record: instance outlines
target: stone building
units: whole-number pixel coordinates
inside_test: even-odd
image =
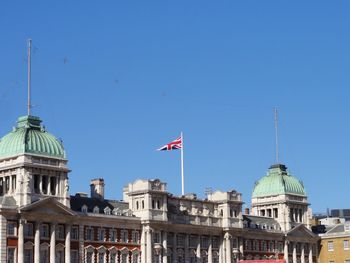
[[[307,263],[317,262],[318,250],[317,246],[318,238],[309,230],[307,197],[302,183],[288,173],[286,167],[280,164],[271,167],[267,176],[259,180],[254,189],[252,199],[252,212],[242,210],[242,195],[236,191],[217,191],[208,195],[207,199],[200,199],[194,194],[176,196],[166,191],[166,183],[156,179],[136,180],[123,188],[123,201],[105,199],[104,192],[105,184],[103,178],[91,179],[91,194],[78,193],[74,195],[69,195],[69,188],[67,159],[62,143],[44,129],[38,117],[25,116],[18,119],[17,126],[0,140],[0,262],[37,263],[81,263],[159,263],[235,263],[241,260],[272,260],[283,259],[289,263]]]

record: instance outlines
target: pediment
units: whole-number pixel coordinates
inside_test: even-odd
[[[317,235],[316,235],[305,226],[306,225],[300,224],[292,229],[287,233],[287,237],[289,238],[293,238],[302,239],[300,238],[312,239],[317,238]]]
[[[26,206],[20,208],[21,212],[40,214],[51,216],[57,216],[61,215],[66,216],[74,216],[75,212],[68,207],[67,207],[59,202],[53,197],[47,197],[49,198],[42,199],[35,202]]]

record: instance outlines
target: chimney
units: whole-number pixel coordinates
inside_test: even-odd
[[[102,178],[98,178],[96,179],[92,179],[90,185],[91,193],[91,197],[103,200],[104,198],[104,179]]]
[[[249,208],[245,208],[245,215],[249,215],[250,211],[249,212]]]

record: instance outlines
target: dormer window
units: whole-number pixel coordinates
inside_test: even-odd
[[[106,215],[110,215],[111,213],[111,209],[108,207],[107,206],[104,210],[104,212]]]
[[[83,205],[81,209],[81,210],[83,213],[87,213],[88,211],[88,207],[85,205]]]
[[[118,208],[114,208],[113,210],[113,214],[115,215],[119,215],[118,216],[122,215],[122,213],[120,209]]]
[[[93,209],[93,213],[94,213],[98,214],[99,212],[99,207],[97,206],[96,205]]]

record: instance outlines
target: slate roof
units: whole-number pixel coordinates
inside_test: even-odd
[[[246,228],[249,228],[258,229],[279,231],[280,230],[280,226],[278,222],[273,218],[257,216],[249,215],[243,215],[243,221]]]
[[[3,206],[16,206],[16,202],[14,198],[15,197],[9,196],[1,196],[0,199],[0,204]]]
[[[113,211],[113,209],[119,209],[120,211],[124,211],[129,209],[129,207],[128,203],[122,201],[103,199],[93,198],[76,195],[74,196],[70,196],[70,201],[71,209],[74,211],[81,212],[83,207],[81,206],[86,205],[88,209],[88,213],[92,213],[95,206],[96,208],[96,205],[99,209],[99,213],[104,214],[104,210],[107,206],[108,207]]]

